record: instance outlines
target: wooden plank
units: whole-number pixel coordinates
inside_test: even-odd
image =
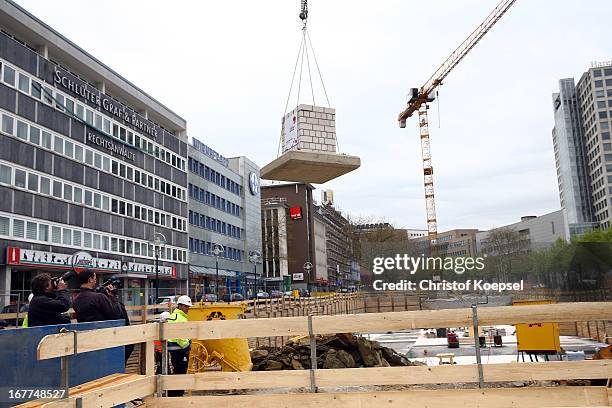
[[[241,395],[231,396],[200,396],[173,398],[151,398],[146,400],[147,407],[156,408],[196,407],[233,408],[239,406],[254,408],[295,408],[318,408],[325,406],[337,408],[420,407],[434,407],[445,406],[457,408],[505,408],[528,407],[538,408],[559,407],[592,407],[609,406],[606,387],[553,387],[547,388],[535,387],[531,388],[450,389],[438,390],[419,390],[379,392],[331,393],[273,394]]]
[[[314,334],[344,333],[359,332],[363,333],[437,327],[448,327],[469,326],[472,322],[471,309],[446,309],[435,310],[377,313],[312,317]],[[178,338],[188,338],[209,339],[303,335],[308,334],[307,318],[269,318],[253,320],[248,319],[167,324],[164,328],[165,339]],[[586,317],[591,320],[607,317],[612,306],[612,302],[593,302],[591,303],[575,303],[532,305],[523,307],[509,306],[482,308],[478,311],[479,321],[481,325],[575,321]]]
[[[131,401],[135,399],[144,398],[155,393],[156,385],[156,380],[155,376],[135,376],[136,378],[118,384],[114,384],[95,389],[73,396],[66,400],[61,400],[50,402],[41,406],[41,408],[75,408],[77,397],[82,398],[82,407],[113,407]]]
[[[413,384],[452,384],[458,381],[466,383],[475,383],[479,381],[477,367],[472,365],[423,366],[335,369],[316,370],[315,375],[316,385],[322,387],[359,386]],[[206,390],[285,388],[293,388],[308,387],[310,383],[309,370],[288,370],[286,371],[234,372],[210,372],[197,374],[162,376],[162,386],[163,390],[179,389]],[[486,382],[563,380],[576,379],[606,379],[612,377],[612,361],[602,360],[587,361],[509,364],[496,364],[484,365],[484,377]]]
[[[152,341],[158,337],[158,324],[154,323],[101,329],[77,332],[77,353],[81,353],[130,344]],[[74,337],[73,333],[62,333],[44,336],[39,343],[36,357],[40,360],[75,354],[74,345]]]

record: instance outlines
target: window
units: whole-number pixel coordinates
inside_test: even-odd
[[[33,222],[28,221],[26,224],[26,238],[29,239],[33,240],[37,240],[37,224]]]
[[[607,116],[607,111],[602,111],[598,112],[598,114],[600,119],[604,119],[607,118],[608,114]]]
[[[73,197],[73,195],[72,186],[65,184],[64,183],[63,190],[63,196],[65,200],[72,201]]]
[[[69,158],[73,158],[74,152],[74,143],[71,142],[67,140],[65,142],[65,155],[69,157]]]
[[[81,246],[81,231],[73,230],[73,236],[72,238],[74,247],[75,246]]]
[[[78,104],[76,104],[76,114],[79,118],[83,118],[84,116],[84,107],[82,105]]]
[[[102,250],[104,250],[108,251],[109,249],[109,238],[106,236],[102,236]],[[94,236],[94,244],[95,242],[95,234]]]
[[[29,94],[30,90],[30,78],[20,73],[19,75],[18,88],[21,91],[27,94]]]
[[[49,227],[48,225],[40,224],[38,226],[38,239],[41,241],[45,241],[46,243],[49,239]]]
[[[88,190],[85,190],[85,205],[90,206],[94,205],[93,204],[93,201],[92,192]]]
[[[0,183],[9,184],[11,184],[12,172],[12,168],[7,166],[3,165],[0,164]]]
[[[82,202],[82,189],[78,187],[74,187],[74,202],[81,204]]]
[[[62,243],[65,245],[72,245],[72,230],[67,228],[63,228],[63,238]]]
[[[85,152],[85,161],[88,165],[93,166],[93,152],[90,150],[86,149]]]
[[[37,192],[38,190],[38,182],[39,176],[35,174],[31,173],[29,173],[28,176],[28,188],[30,191],[34,191]]]
[[[4,65],[4,72],[3,81],[8,84],[9,84],[14,87],[15,85],[15,79],[16,73],[14,69],[8,66]]]
[[[109,172],[110,172],[110,159],[106,157],[103,157],[102,167],[104,171]]]
[[[53,181],[53,196],[59,198],[63,197],[62,196],[62,183],[58,181]]]
[[[594,84],[595,88],[599,88],[603,87],[603,81],[601,80],[598,80],[594,81]]]
[[[110,201],[108,196],[103,196],[102,199],[102,209],[106,211],[109,211],[110,207],[109,201]]]
[[[51,230],[51,241],[58,244],[61,243],[61,228],[54,226],[53,226]]]
[[[50,188],[51,190],[50,183],[50,179],[45,177],[41,177],[40,180],[40,192],[43,194],[50,195],[51,193]]]
[[[42,146],[47,149],[51,150],[52,139],[52,135],[48,132],[43,130],[42,133]]]
[[[101,169],[102,167],[102,157],[100,154],[96,153],[94,155],[94,166],[97,168]]]
[[[117,252],[118,248],[118,242],[117,238],[111,238],[111,251],[113,252]]]
[[[33,144],[39,145],[40,143],[40,129],[33,126],[30,126],[30,130],[29,134],[30,138],[30,142],[35,143]]]
[[[27,124],[21,121],[17,121],[17,129],[16,136],[21,139],[26,140],[28,139],[28,129]]]
[[[26,186],[26,172],[19,169],[15,169],[15,186],[18,187],[25,188]]]
[[[25,234],[24,228],[25,224],[23,220],[14,219],[13,222],[13,236],[19,238],[24,238],[24,232]]]
[[[91,248],[92,246],[92,234],[87,232],[84,232],[83,237],[83,244],[85,248]]]
[[[94,249],[100,249],[100,236],[101,235],[95,234],[93,236],[93,245]]]
[[[4,133],[13,134],[13,129],[14,123],[13,118],[5,115],[2,115],[2,130]]]
[[[37,99],[41,99],[41,91],[42,87],[41,84],[35,81],[32,81],[31,92],[30,91],[31,96],[32,96]]]
[[[9,234],[10,220],[9,218],[0,216],[0,235],[8,236]]]
[[[58,153],[63,155],[63,150],[64,152],[63,146],[64,148],[63,144],[64,140],[63,139],[56,136],[55,135],[54,142],[54,151]]]

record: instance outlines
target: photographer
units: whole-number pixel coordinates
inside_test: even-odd
[[[34,296],[30,302],[27,316],[28,322],[28,327],[62,324],[70,323],[70,318],[61,313],[68,311],[70,307],[70,300],[68,290],[67,292],[65,282],[61,279],[53,281],[50,275],[46,273],[42,273],[35,276],[31,282],[31,289]]]
[[[92,270],[88,269],[80,273],[79,277],[81,284],[79,293],[74,300],[73,307],[76,313],[78,323],[110,320],[114,320],[123,318],[123,311],[121,305],[114,293],[115,289],[112,284],[103,287],[101,292],[96,291],[97,281],[96,273]]]

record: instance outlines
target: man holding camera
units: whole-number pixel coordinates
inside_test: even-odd
[[[31,287],[33,296],[30,302],[27,316],[28,322],[28,327],[62,324],[70,323],[70,318],[62,314],[70,309],[70,299],[65,283],[61,278],[55,281],[46,273],[40,273],[33,278],[31,282]]]
[[[74,300],[73,307],[76,313],[78,323],[121,319],[123,316],[121,305],[114,293],[115,287],[111,284],[103,287],[101,292],[96,291],[97,283],[96,273],[92,270],[88,269],[81,272],[78,276],[81,282],[80,291]]]

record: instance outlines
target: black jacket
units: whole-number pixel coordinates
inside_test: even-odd
[[[121,319],[123,314],[121,306],[116,297],[110,297],[103,293],[99,293],[89,288],[81,288],[79,293],[74,300],[73,307],[76,313],[77,322],[89,322],[111,320]]]
[[[70,317],[60,314],[69,310],[70,306],[70,298],[67,290],[60,290],[55,292],[34,296],[29,304],[28,315],[28,327],[62,324],[70,323]]]

